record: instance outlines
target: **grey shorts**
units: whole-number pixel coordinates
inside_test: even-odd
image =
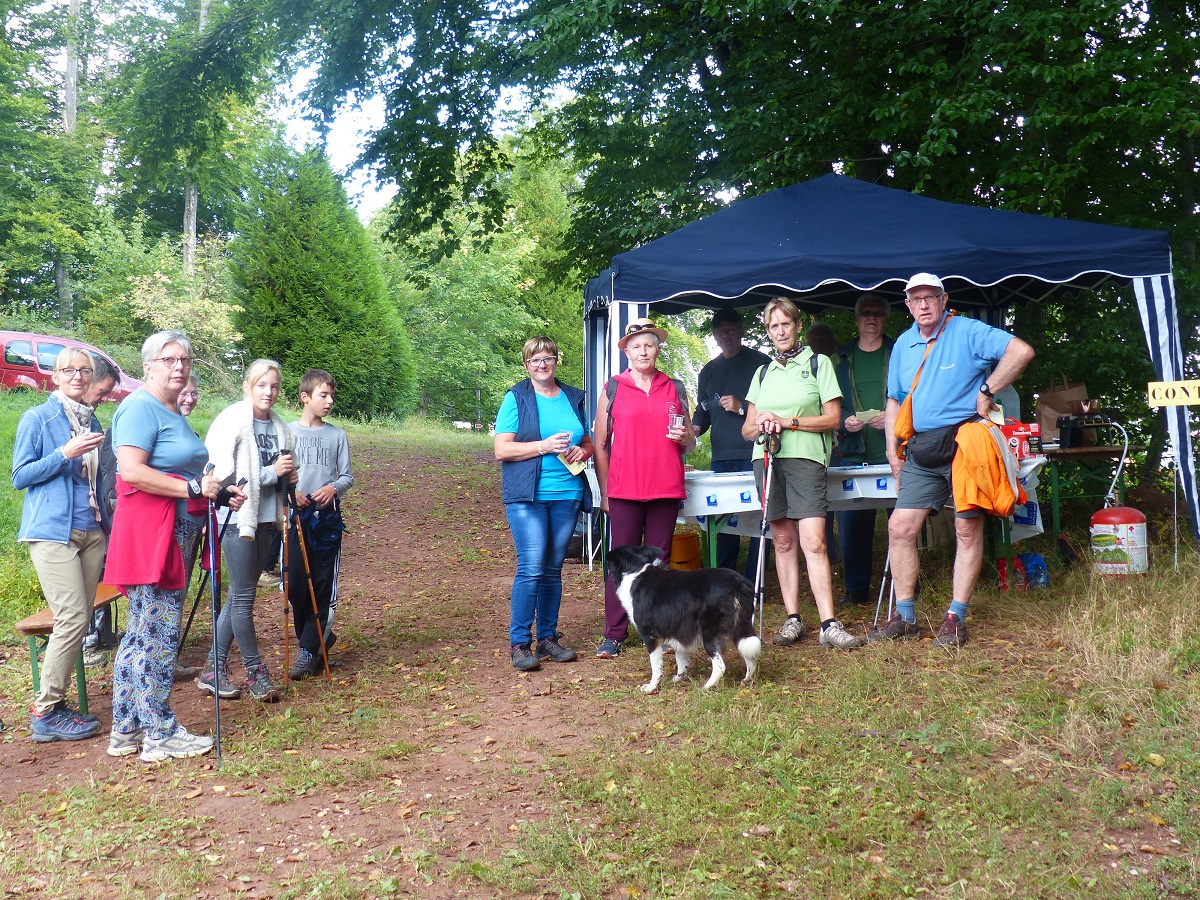
[[[786,518],[795,520],[825,517],[827,509],[826,466],[809,459],[777,458],[771,461],[772,486],[768,502],[767,517],[770,522]],[[754,460],[755,481],[761,498],[763,493],[763,460]]]
[[[901,471],[896,504],[896,509],[929,509],[936,515],[948,504],[953,505],[952,490],[952,463],[934,468],[923,467],[910,458],[905,461]],[[978,509],[955,513],[956,517],[973,518],[983,515],[985,511]]]

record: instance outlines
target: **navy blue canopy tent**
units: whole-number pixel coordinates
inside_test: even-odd
[[[613,258],[611,268],[590,281],[585,288],[586,387],[593,407],[604,379],[625,366],[616,344],[627,322],[648,312],[676,313],[695,308],[745,307],[764,304],[771,296],[790,296],[805,310],[851,306],[863,291],[876,291],[899,301],[907,277],[920,270],[935,273],[944,281],[953,306],[999,323],[1005,308],[1110,285],[1131,286],[1139,306],[1154,369],[1160,381],[1182,380],[1184,371],[1167,234],[949,203],[832,174],[741,201],[661,238]],[[1200,537],[1195,474],[1186,407],[1168,407],[1169,432],[1190,509],[1193,532]]]

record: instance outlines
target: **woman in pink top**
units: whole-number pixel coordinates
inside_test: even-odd
[[[686,397],[674,381],[655,367],[666,332],[645,318],[630,323],[618,345],[628,358],[629,368],[613,379],[617,387],[610,404],[608,389],[599,399],[594,430],[595,466],[601,494],[601,509],[609,515],[612,547],[647,544],[669,551],[681,500],[686,496],[682,455],[696,448]],[[615,593],[615,584],[606,579],[604,637],[595,653],[598,658],[616,658],[628,633],[629,620]]]

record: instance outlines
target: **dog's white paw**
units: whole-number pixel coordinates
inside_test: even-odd
[[[640,686],[640,690],[644,693],[648,694],[653,693],[657,690],[657,685],[653,683],[647,683]]]
[[[677,674],[672,677],[672,681],[675,683],[679,683],[686,677],[682,674]]]

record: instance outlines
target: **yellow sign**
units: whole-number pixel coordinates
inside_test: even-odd
[[[1152,382],[1148,384],[1148,397],[1149,405],[1159,407],[1163,406],[1200,405],[1200,380],[1188,380],[1190,381]]]

